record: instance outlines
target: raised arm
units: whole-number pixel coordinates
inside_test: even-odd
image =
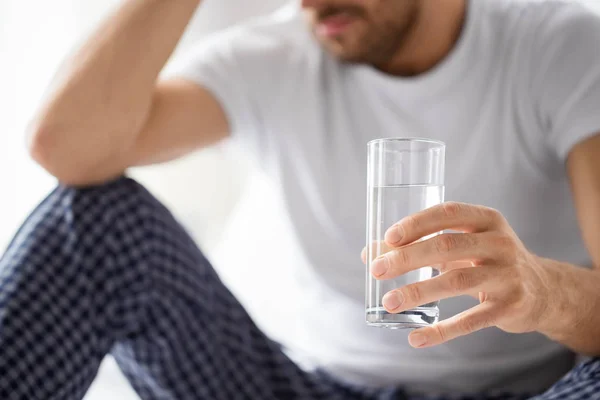
[[[212,144],[227,136],[228,124],[222,107],[208,91],[193,83],[182,80],[157,82],[158,76],[173,51],[201,0],[126,0],[121,7],[98,28],[78,51],[67,61],[54,82],[52,90],[30,127],[30,151],[33,158],[64,184],[85,185],[103,182],[121,174],[127,167],[170,160],[200,147]]]

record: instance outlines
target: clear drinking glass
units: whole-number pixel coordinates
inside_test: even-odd
[[[427,266],[390,280],[376,280],[370,273],[371,261],[385,253],[384,237],[386,230],[405,217],[419,211],[444,202],[444,184],[445,144],[434,140],[415,138],[392,138],[375,140],[368,143],[367,253],[366,300],[366,322],[370,325],[391,328],[413,328],[425,326],[437,322],[439,315],[438,302],[423,305],[414,309],[395,314],[388,313],[382,305],[382,298],[388,292],[406,285],[432,278],[438,274],[437,269]]]

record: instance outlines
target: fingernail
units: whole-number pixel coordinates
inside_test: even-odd
[[[424,346],[427,342],[427,338],[424,334],[420,333],[414,333],[410,335],[409,336],[409,341],[410,345],[416,348]]]
[[[382,256],[376,259],[375,259],[371,265],[371,272],[375,277],[379,277],[384,275],[388,270],[389,268],[389,264],[387,258],[384,256]]]
[[[392,227],[386,232],[385,237],[386,242],[393,244],[397,243],[401,241],[403,237],[403,228],[398,224]]]
[[[398,309],[402,304],[404,300],[402,295],[403,294],[399,293],[390,292],[383,296],[382,302],[385,308],[388,310],[392,311]]]

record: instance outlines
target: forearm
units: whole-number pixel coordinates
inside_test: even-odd
[[[148,116],[158,75],[172,53],[200,0],[126,0],[116,13],[106,20],[66,64],[54,83],[52,91],[31,127],[31,149],[33,157],[43,166],[60,179],[69,180],[76,173],[81,175],[86,170],[96,170],[105,164],[122,162],[122,156],[134,143]]]
[[[547,264],[550,274],[549,285],[551,293],[551,299],[548,303],[548,310],[541,324],[540,332],[552,339],[565,345],[578,353],[593,356],[600,356],[600,269],[590,270],[559,262],[547,260]]]

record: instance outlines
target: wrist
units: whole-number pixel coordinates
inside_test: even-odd
[[[546,311],[541,317],[538,331],[553,340],[562,343],[569,342],[575,336],[581,333],[581,329],[590,321],[599,303],[596,295],[597,287],[595,283],[599,278],[600,274],[565,263],[561,263],[553,260],[542,260],[546,267],[548,292]]]

